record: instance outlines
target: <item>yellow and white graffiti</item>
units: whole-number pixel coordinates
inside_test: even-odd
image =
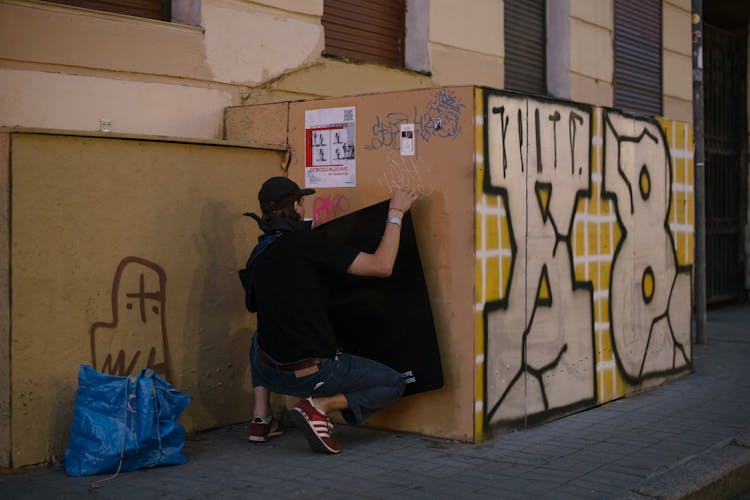
[[[692,247],[693,243],[692,134],[687,124],[634,117],[609,109],[488,90],[476,91],[476,221],[475,238],[477,379],[476,427],[481,436],[485,425],[515,426],[546,419],[620,397],[648,379],[678,373],[691,367],[690,326]]]

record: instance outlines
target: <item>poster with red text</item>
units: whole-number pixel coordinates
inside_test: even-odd
[[[333,108],[309,110],[305,111],[305,138],[306,142],[305,155],[305,187],[312,188],[356,187],[355,148],[355,107],[349,107]]]

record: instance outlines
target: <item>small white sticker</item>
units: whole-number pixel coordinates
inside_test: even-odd
[[[402,156],[414,156],[415,152],[414,143],[414,131],[415,127],[414,123],[409,123],[405,124],[400,124],[400,152]]]

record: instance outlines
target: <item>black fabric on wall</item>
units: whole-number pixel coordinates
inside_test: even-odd
[[[329,315],[344,352],[377,360],[401,372],[407,382],[405,395],[437,389],[443,386],[443,377],[439,351],[430,303],[415,236],[411,214],[407,213],[402,220],[401,241],[393,272],[389,278],[372,278],[347,275],[332,283]],[[384,201],[319,226],[315,231],[324,231],[332,240],[348,244],[367,252],[374,252],[382,237],[389,201]]]

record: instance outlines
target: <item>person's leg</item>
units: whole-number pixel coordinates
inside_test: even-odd
[[[265,386],[255,386],[253,389],[254,393],[253,412],[253,417],[259,417],[266,418],[271,416],[270,403],[270,392]]]
[[[332,411],[347,409],[348,407],[348,402],[344,394],[340,393],[333,396],[328,397],[312,398],[310,399],[313,405],[323,413],[327,414]]]
[[[391,404],[403,395],[404,383],[402,375],[388,366],[370,359],[352,355],[342,354],[336,362],[333,372],[321,389],[326,392],[312,395],[314,404],[325,411],[342,410],[342,415],[349,424],[357,425],[366,419],[375,411]]]
[[[340,450],[330,436],[332,426],[327,416],[330,411],[341,410],[346,421],[351,424],[358,424],[368,417],[374,411],[390,404],[403,394],[404,386],[403,378],[400,373],[380,363],[364,358],[348,355],[342,355],[322,368],[327,372],[324,383],[316,385],[312,397],[304,398],[296,404],[291,414],[298,427],[305,431],[308,442],[313,451],[336,454]]]
[[[253,407],[253,417],[248,430],[248,440],[252,442],[263,442],[267,441],[271,438],[283,434],[283,428],[278,420],[273,418],[270,406],[270,390],[263,383],[263,378],[258,369],[257,350],[257,341],[254,335],[251,346],[250,355],[251,373],[253,384],[253,392],[254,396]]]

